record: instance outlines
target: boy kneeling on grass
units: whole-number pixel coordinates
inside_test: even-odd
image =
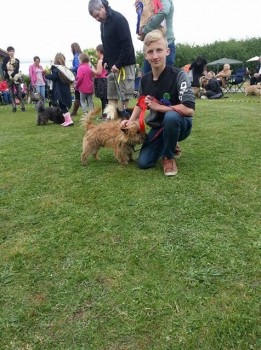
[[[141,148],[138,160],[138,166],[142,169],[147,169],[155,166],[156,162],[162,157],[163,161],[164,175],[169,176],[177,175],[178,170],[174,159],[177,142],[185,139],[190,135],[192,127],[192,118],[194,114],[195,106],[195,99],[191,84],[186,74],[183,70],[170,66],[166,66],[166,58],[169,53],[166,37],[161,30],[153,30],[146,35],[144,41],[144,56],[151,65],[152,71],[144,75],[141,79],[139,91],[139,95],[144,97],[144,101],[150,112],[145,121],[151,128],[144,143]],[[122,126],[126,126],[139,118],[142,109],[138,102],[134,109],[130,119],[122,121]]]

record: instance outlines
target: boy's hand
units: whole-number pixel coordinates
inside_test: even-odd
[[[128,125],[129,124],[129,120],[122,120],[120,126],[120,128],[126,128]]]

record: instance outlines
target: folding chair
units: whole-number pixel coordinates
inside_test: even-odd
[[[237,69],[236,68],[235,74],[231,75],[227,82],[226,92],[244,92],[244,88],[243,85],[245,81],[246,72],[247,72],[246,68],[245,67],[241,67]]]

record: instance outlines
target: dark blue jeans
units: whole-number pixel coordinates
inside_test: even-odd
[[[175,43],[173,42],[168,45],[169,50],[170,48],[170,52],[169,54],[166,58],[166,65],[173,66],[174,66],[175,60]],[[151,71],[151,67],[148,61],[145,58],[144,63],[143,70],[143,74],[145,74]]]
[[[192,117],[183,117],[178,113],[174,111],[170,111],[165,114],[162,128],[151,129],[148,134],[146,140],[142,146],[139,156],[138,160],[138,164],[139,168],[144,169],[151,168],[155,165],[159,158],[164,157],[169,159],[173,159],[176,146],[177,142],[186,139],[190,135],[192,127]]]

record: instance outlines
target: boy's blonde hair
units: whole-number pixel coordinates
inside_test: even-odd
[[[166,42],[166,47],[168,47],[168,44],[167,39],[165,34],[165,30],[156,29],[146,34],[144,41],[143,52],[146,52],[146,48],[152,43],[162,39]]]

